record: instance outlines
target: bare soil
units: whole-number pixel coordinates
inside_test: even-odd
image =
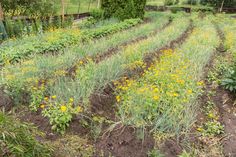
[[[147,130],[144,134],[144,139],[139,139],[137,135],[137,130],[134,128],[127,126],[128,127],[123,127],[117,126],[114,130],[114,131],[108,133],[103,136],[103,137],[97,140],[99,141],[95,144],[97,152],[95,153],[94,157],[97,157],[101,155],[100,153],[101,149],[105,157],[107,157],[110,155],[112,155],[116,157],[143,157],[147,156],[147,152],[152,148],[154,147],[154,141],[151,135],[150,135]]]

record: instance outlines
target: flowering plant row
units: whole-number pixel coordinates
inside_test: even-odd
[[[10,64],[13,63],[18,62],[21,60],[36,54],[48,52],[53,52],[61,50],[66,47],[73,45],[75,45],[82,41],[100,37],[120,31],[131,27],[141,22],[141,20],[139,19],[130,19],[122,22],[117,23],[101,27],[96,29],[90,30],[91,29],[81,31],[78,29],[62,29],[42,35],[36,36],[26,37],[26,39],[17,39],[21,41],[17,41],[11,42],[9,44],[5,44],[1,46],[0,53],[1,53],[0,60],[0,65]]]
[[[199,94],[201,94],[201,88],[204,84],[199,80],[203,72],[203,68],[207,63],[219,43],[219,39],[213,25],[210,21],[212,18],[207,18],[203,21],[196,20],[195,24],[197,28],[193,31],[189,39],[179,48],[175,50],[170,49],[164,50],[159,62],[157,62],[150,67],[144,72],[142,77],[136,80],[124,78],[122,82],[115,82],[117,93],[116,99],[119,111],[118,110],[118,115],[123,123],[143,128],[148,126],[156,130],[163,132],[176,133],[180,133],[183,129],[187,129],[192,123],[195,116],[194,112],[196,107],[196,99]]]

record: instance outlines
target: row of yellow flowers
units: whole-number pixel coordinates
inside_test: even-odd
[[[118,115],[124,124],[133,125],[137,127],[145,127],[149,126],[155,130],[174,133],[178,133],[183,129],[189,127],[193,121],[195,116],[194,112],[197,97],[201,92],[204,85],[203,81],[199,81],[203,72],[203,69],[209,60],[219,43],[219,39],[213,24],[211,23],[212,17],[206,17],[205,20],[196,20],[195,23],[196,27],[188,40],[180,48],[175,50],[169,49],[163,51],[158,61],[149,67],[143,74],[141,78],[132,80],[125,78],[119,82],[114,82],[116,89],[116,97],[118,108]]]
[[[119,115],[126,123],[136,125],[134,126],[140,127],[153,124],[153,122],[160,118],[160,115],[164,115],[169,110],[171,110],[171,114],[175,115],[180,118],[184,107],[194,99],[196,94],[200,92],[203,82],[195,82],[190,74],[186,72],[191,68],[191,62],[185,58],[182,54],[174,51],[174,50],[169,49],[163,51],[163,55],[160,57],[160,61],[152,65],[144,72],[141,79],[136,80],[125,78],[118,82],[116,80],[114,83],[116,87],[118,93],[117,94],[116,99],[119,104]]]

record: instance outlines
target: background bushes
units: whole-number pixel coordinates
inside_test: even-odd
[[[222,0],[201,0],[200,3],[204,5],[210,5],[216,7],[220,7],[222,3]],[[225,0],[224,3],[224,7],[228,7],[231,8],[232,6],[232,8],[236,6],[236,0]]]
[[[63,22],[61,16],[56,16],[52,19],[53,18],[40,18],[27,20],[25,19],[21,19],[13,20],[9,18],[5,18],[2,25],[0,22],[0,41],[6,39],[6,37],[14,38],[15,37],[20,37],[25,35],[36,34],[41,33],[45,31],[53,30],[61,28],[64,28],[72,26],[73,22],[73,16],[69,16],[65,17],[65,19]]]
[[[121,20],[132,18],[143,18],[144,16],[144,11],[146,3],[146,0],[102,0],[101,8],[104,10],[104,18],[108,18],[113,17],[117,18]]]

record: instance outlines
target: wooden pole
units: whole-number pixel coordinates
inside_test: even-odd
[[[100,0],[98,0],[97,7],[98,10],[100,7]]]
[[[63,23],[64,22],[65,10],[65,1],[63,0],[61,0],[61,4],[62,8],[61,12],[62,16],[61,14],[62,18]]]
[[[89,13],[90,10],[91,0],[89,0],[88,11]]]
[[[221,4],[220,12],[221,14],[224,4],[224,0],[223,0]]]
[[[4,17],[3,12],[2,6],[0,1],[0,21],[3,20]]]

